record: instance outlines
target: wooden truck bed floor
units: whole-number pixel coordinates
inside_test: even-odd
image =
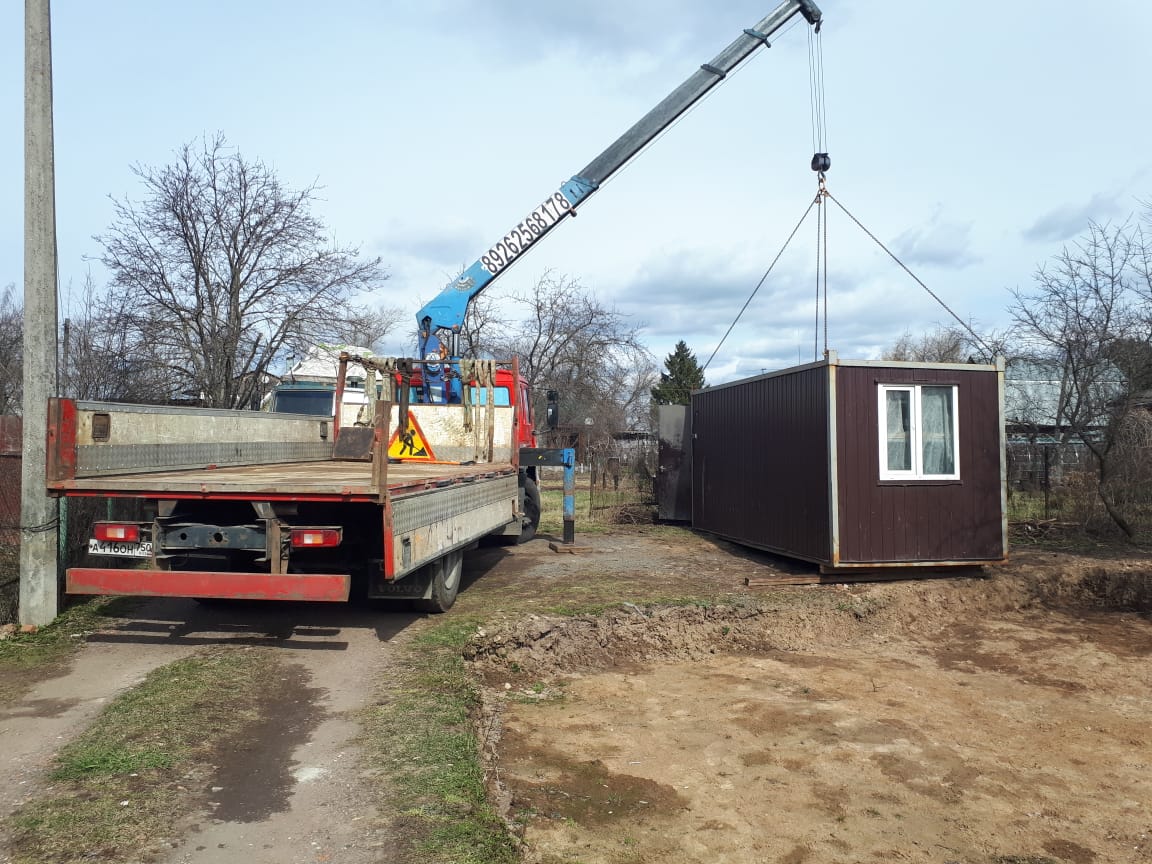
[[[53,484],[56,490],[66,495],[165,498],[204,498],[274,500],[331,500],[380,502],[372,483],[372,463],[356,461],[316,461],[118,474],[68,480]],[[510,464],[461,465],[408,462],[387,465],[387,488],[394,496],[516,473],[517,468]]]

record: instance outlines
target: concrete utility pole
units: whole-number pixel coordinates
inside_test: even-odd
[[[46,494],[47,402],[56,391],[57,274],[52,107],[50,0],[25,0],[25,198],[23,427],[19,623],[40,626],[51,622],[57,616],[59,595],[57,572],[57,501]]]

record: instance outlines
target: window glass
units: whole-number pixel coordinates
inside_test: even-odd
[[[886,390],[887,466],[888,471],[906,471],[912,468],[911,425],[911,390]]]
[[[508,388],[504,387],[496,387],[494,390],[494,404],[498,407],[506,407],[510,406],[510,396]],[[472,400],[473,404],[482,405],[487,405],[487,388],[479,387],[470,387]]]
[[[932,387],[926,386],[921,389],[921,417],[923,473],[927,475],[952,475],[955,470],[954,410],[952,387]]]
[[[272,410],[278,412],[294,413],[320,416],[331,415],[333,411],[334,390],[295,389],[275,390]]]
[[[879,385],[880,435],[880,480],[959,479],[957,440],[956,387],[939,385],[907,385],[891,386]]]

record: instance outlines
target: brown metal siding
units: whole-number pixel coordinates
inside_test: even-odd
[[[837,403],[840,561],[845,563],[963,561],[1000,560],[1003,556],[998,375],[993,371],[979,370],[840,366],[838,370]],[[960,479],[959,483],[896,485],[879,481],[879,429],[877,384],[957,384]]]
[[[693,454],[692,465],[693,527],[746,544],[820,562],[830,558],[830,515],[828,417],[828,369],[822,366],[708,389],[693,395],[692,410]]]
[[[21,505],[22,435],[22,422],[20,416],[0,416],[0,543],[15,544],[19,542],[19,533],[17,529],[20,522]]]

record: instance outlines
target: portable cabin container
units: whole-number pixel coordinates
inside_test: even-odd
[[[932,567],[1002,562],[1007,556],[1003,395],[1004,365],[845,361],[830,352],[826,360],[695,391],[691,403],[693,527],[751,547],[819,563],[825,573],[847,568]]]

